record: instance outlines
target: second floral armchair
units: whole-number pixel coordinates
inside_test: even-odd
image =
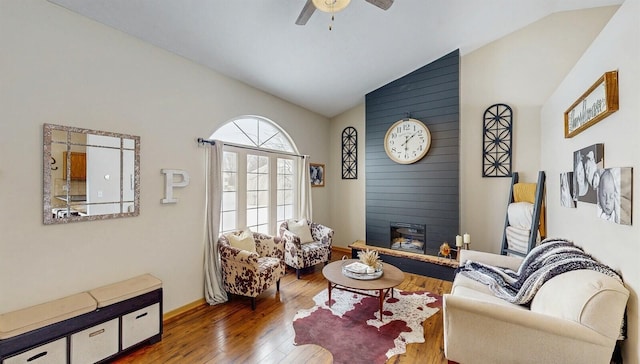
[[[280,227],[279,232],[281,238],[284,243],[285,251],[285,264],[297,270],[296,271],[297,278],[299,279],[301,269],[313,266],[320,263],[328,263],[331,258],[332,240],[334,232],[332,229],[323,225],[309,221],[305,219],[300,220],[291,220],[283,222]]]

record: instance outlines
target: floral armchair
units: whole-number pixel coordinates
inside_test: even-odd
[[[227,293],[250,297],[252,310],[255,310],[256,304],[255,298],[275,283],[278,291],[281,277],[285,275],[284,252],[284,245],[280,238],[253,232],[252,236],[255,243],[255,252],[232,246],[228,236],[221,235],[218,240],[218,247],[221,261],[223,286]]]
[[[300,270],[321,263],[327,264],[331,258],[332,239],[334,232],[331,228],[305,220],[311,235],[308,239],[301,238],[301,234],[297,235],[290,230],[288,221],[283,222],[280,227],[279,233],[285,247],[285,264],[297,270],[296,273],[298,280],[300,277]],[[304,220],[293,220],[293,222],[298,223]]]

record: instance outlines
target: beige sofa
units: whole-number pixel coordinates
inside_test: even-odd
[[[629,291],[615,279],[597,271],[582,269],[567,272],[556,276],[542,285],[531,302],[530,307],[515,305],[494,296],[487,286],[460,274],[455,277],[451,293],[443,296],[444,338],[445,357],[450,361],[463,364],[528,363],[609,363],[619,334]],[[512,257],[463,249],[460,254],[460,262],[471,260],[500,267],[510,268],[517,271],[523,258]]]

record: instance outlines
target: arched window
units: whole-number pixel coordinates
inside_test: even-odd
[[[280,224],[284,221],[295,217],[298,195],[296,179],[297,173],[297,149],[286,133],[274,122],[258,116],[243,116],[228,122],[215,131],[209,138],[225,142],[222,173],[224,182],[221,211],[221,234],[248,226],[252,231],[275,235]]]

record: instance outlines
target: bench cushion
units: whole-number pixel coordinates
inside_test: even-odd
[[[97,302],[97,307],[100,308],[113,304],[153,291],[162,287],[162,282],[157,278],[149,274],[145,274],[136,277],[97,288],[89,291],[89,293]]]
[[[0,339],[7,339],[24,333],[33,330],[90,312],[96,309],[96,302],[91,295],[85,292],[66,297],[0,315]]]

